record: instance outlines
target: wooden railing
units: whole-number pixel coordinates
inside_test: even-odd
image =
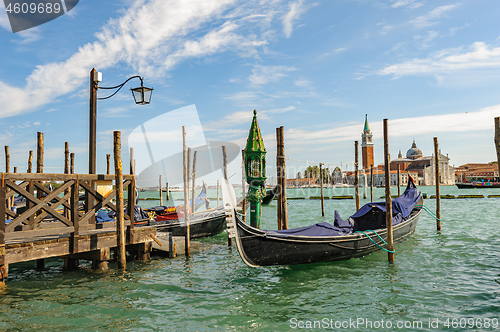
[[[116,226],[116,222],[107,223],[106,227],[95,222],[96,213],[102,208],[107,208],[116,212],[116,206],[113,201],[116,197],[116,188],[104,196],[95,189],[94,180],[115,181],[115,175],[72,174],[29,173],[0,173],[0,265],[4,263],[5,243],[10,239],[20,239],[42,234],[69,234],[73,254],[78,252],[78,239],[80,232],[90,230]],[[123,187],[128,189],[128,213],[124,215],[125,225],[132,231],[135,223],[129,221],[134,220],[135,193],[135,179],[133,175],[123,175]],[[21,213],[16,213],[10,208],[13,196],[21,196],[25,198],[27,208]],[[44,186],[44,182],[58,181],[63,183],[56,189],[51,190]],[[80,190],[85,192],[85,202],[84,207],[79,207]],[[134,232],[129,232],[131,237]],[[133,238],[129,239],[133,244]]]

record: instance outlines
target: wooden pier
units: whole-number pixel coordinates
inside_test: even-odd
[[[0,283],[8,276],[8,264],[37,260],[39,267],[43,265],[43,259],[53,257],[65,257],[65,268],[75,267],[78,259],[92,260],[94,269],[107,270],[107,261],[110,260],[111,250],[117,247],[117,221],[100,223],[96,223],[96,214],[102,207],[117,212],[117,205],[113,201],[116,197],[116,190],[112,185],[116,175],[80,174],[18,173],[0,173]],[[141,260],[148,259],[156,232],[155,227],[133,227],[135,195],[135,175],[123,175],[123,188],[128,188],[127,213],[123,215],[126,229],[125,249]],[[25,197],[25,207],[12,208],[10,203],[15,195]],[[61,184],[58,188],[52,190],[44,186],[44,182],[56,182]],[[85,194],[86,200],[83,206],[79,206],[79,196]],[[106,184],[109,192],[104,192],[98,187]]]

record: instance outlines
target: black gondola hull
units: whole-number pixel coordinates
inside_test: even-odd
[[[226,217],[222,210],[210,211],[200,213],[190,216],[191,219],[189,223],[190,227],[190,237],[191,239],[215,236],[215,235],[219,234],[226,229]],[[186,227],[182,221],[183,220],[172,220],[174,221],[154,222],[150,223],[150,226],[155,226],[159,232],[172,232],[172,236],[184,236],[186,231]]]
[[[240,253],[245,263],[251,266],[289,265],[347,260],[353,258],[362,257],[381,249],[362,233],[357,233],[353,235],[330,237],[322,237],[288,236],[284,238],[268,235],[263,231],[254,228],[244,223],[237,217],[236,223],[238,235],[237,240],[241,245]],[[415,209],[407,220],[393,227],[393,238],[395,243],[404,241],[415,232],[419,215],[422,211]],[[387,237],[387,230],[385,228],[375,230],[385,241]],[[373,232],[368,232],[371,238],[384,247],[383,243]]]

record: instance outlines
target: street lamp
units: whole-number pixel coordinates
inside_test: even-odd
[[[150,101],[153,89],[149,88],[143,86],[143,79],[139,76],[132,76],[119,85],[112,87],[99,87],[98,83],[102,81],[102,74],[93,68],[90,73],[90,118],[89,141],[89,174],[96,174],[96,122],[97,100],[102,100],[111,98],[129,81],[135,78],[139,78],[141,82],[141,86],[136,88],[131,89],[136,104],[142,105],[146,105],[150,103]],[[110,95],[105,97],[97,98],[97,90],[99,89],[117,90]]]
[[[260,228],[261,206],[261,201],[265,194],[263,187],[266,176],[265,172],[266,164],[265,156],[267,152],[266,152],[257,119],[257,111],[255,109],[246,147],[244,151],[246,177],[249,184],[248,200],[250,203],[250,222],[252,227]]]

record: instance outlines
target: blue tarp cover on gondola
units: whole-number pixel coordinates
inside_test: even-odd
[[[372,218],[380,213],[382,214],[385,228],[385,202],[374,202],[366,204],[359,209],[356,213],[346,220],[342,219],[337,211],[335,211],[334,221],[334,225],[324,222],[313,225],[300,228],[286,230],[272,231],[266,231],[266,235],[282,237],[291,236],[319,236],[323,237],[349,235],[356,231],[362,231],[373,228],[366,227],[368,219]],[[399,197],[392,200],[393,225],[397,225],[407,218],[421,197],[420,191],[415,187],[413,183],[410,183],[404,193]]]
[[[149,217],[145,211],[139,206],[136,205],[134,208],[134,219],[135,221],[140,220],[149,219]],[[112,211],[107,214],[110,218],[114,218],[116,217],[116,213],[113,211]],[[128,209],[126,206],[124,209],[124,214],[128,214]]]

